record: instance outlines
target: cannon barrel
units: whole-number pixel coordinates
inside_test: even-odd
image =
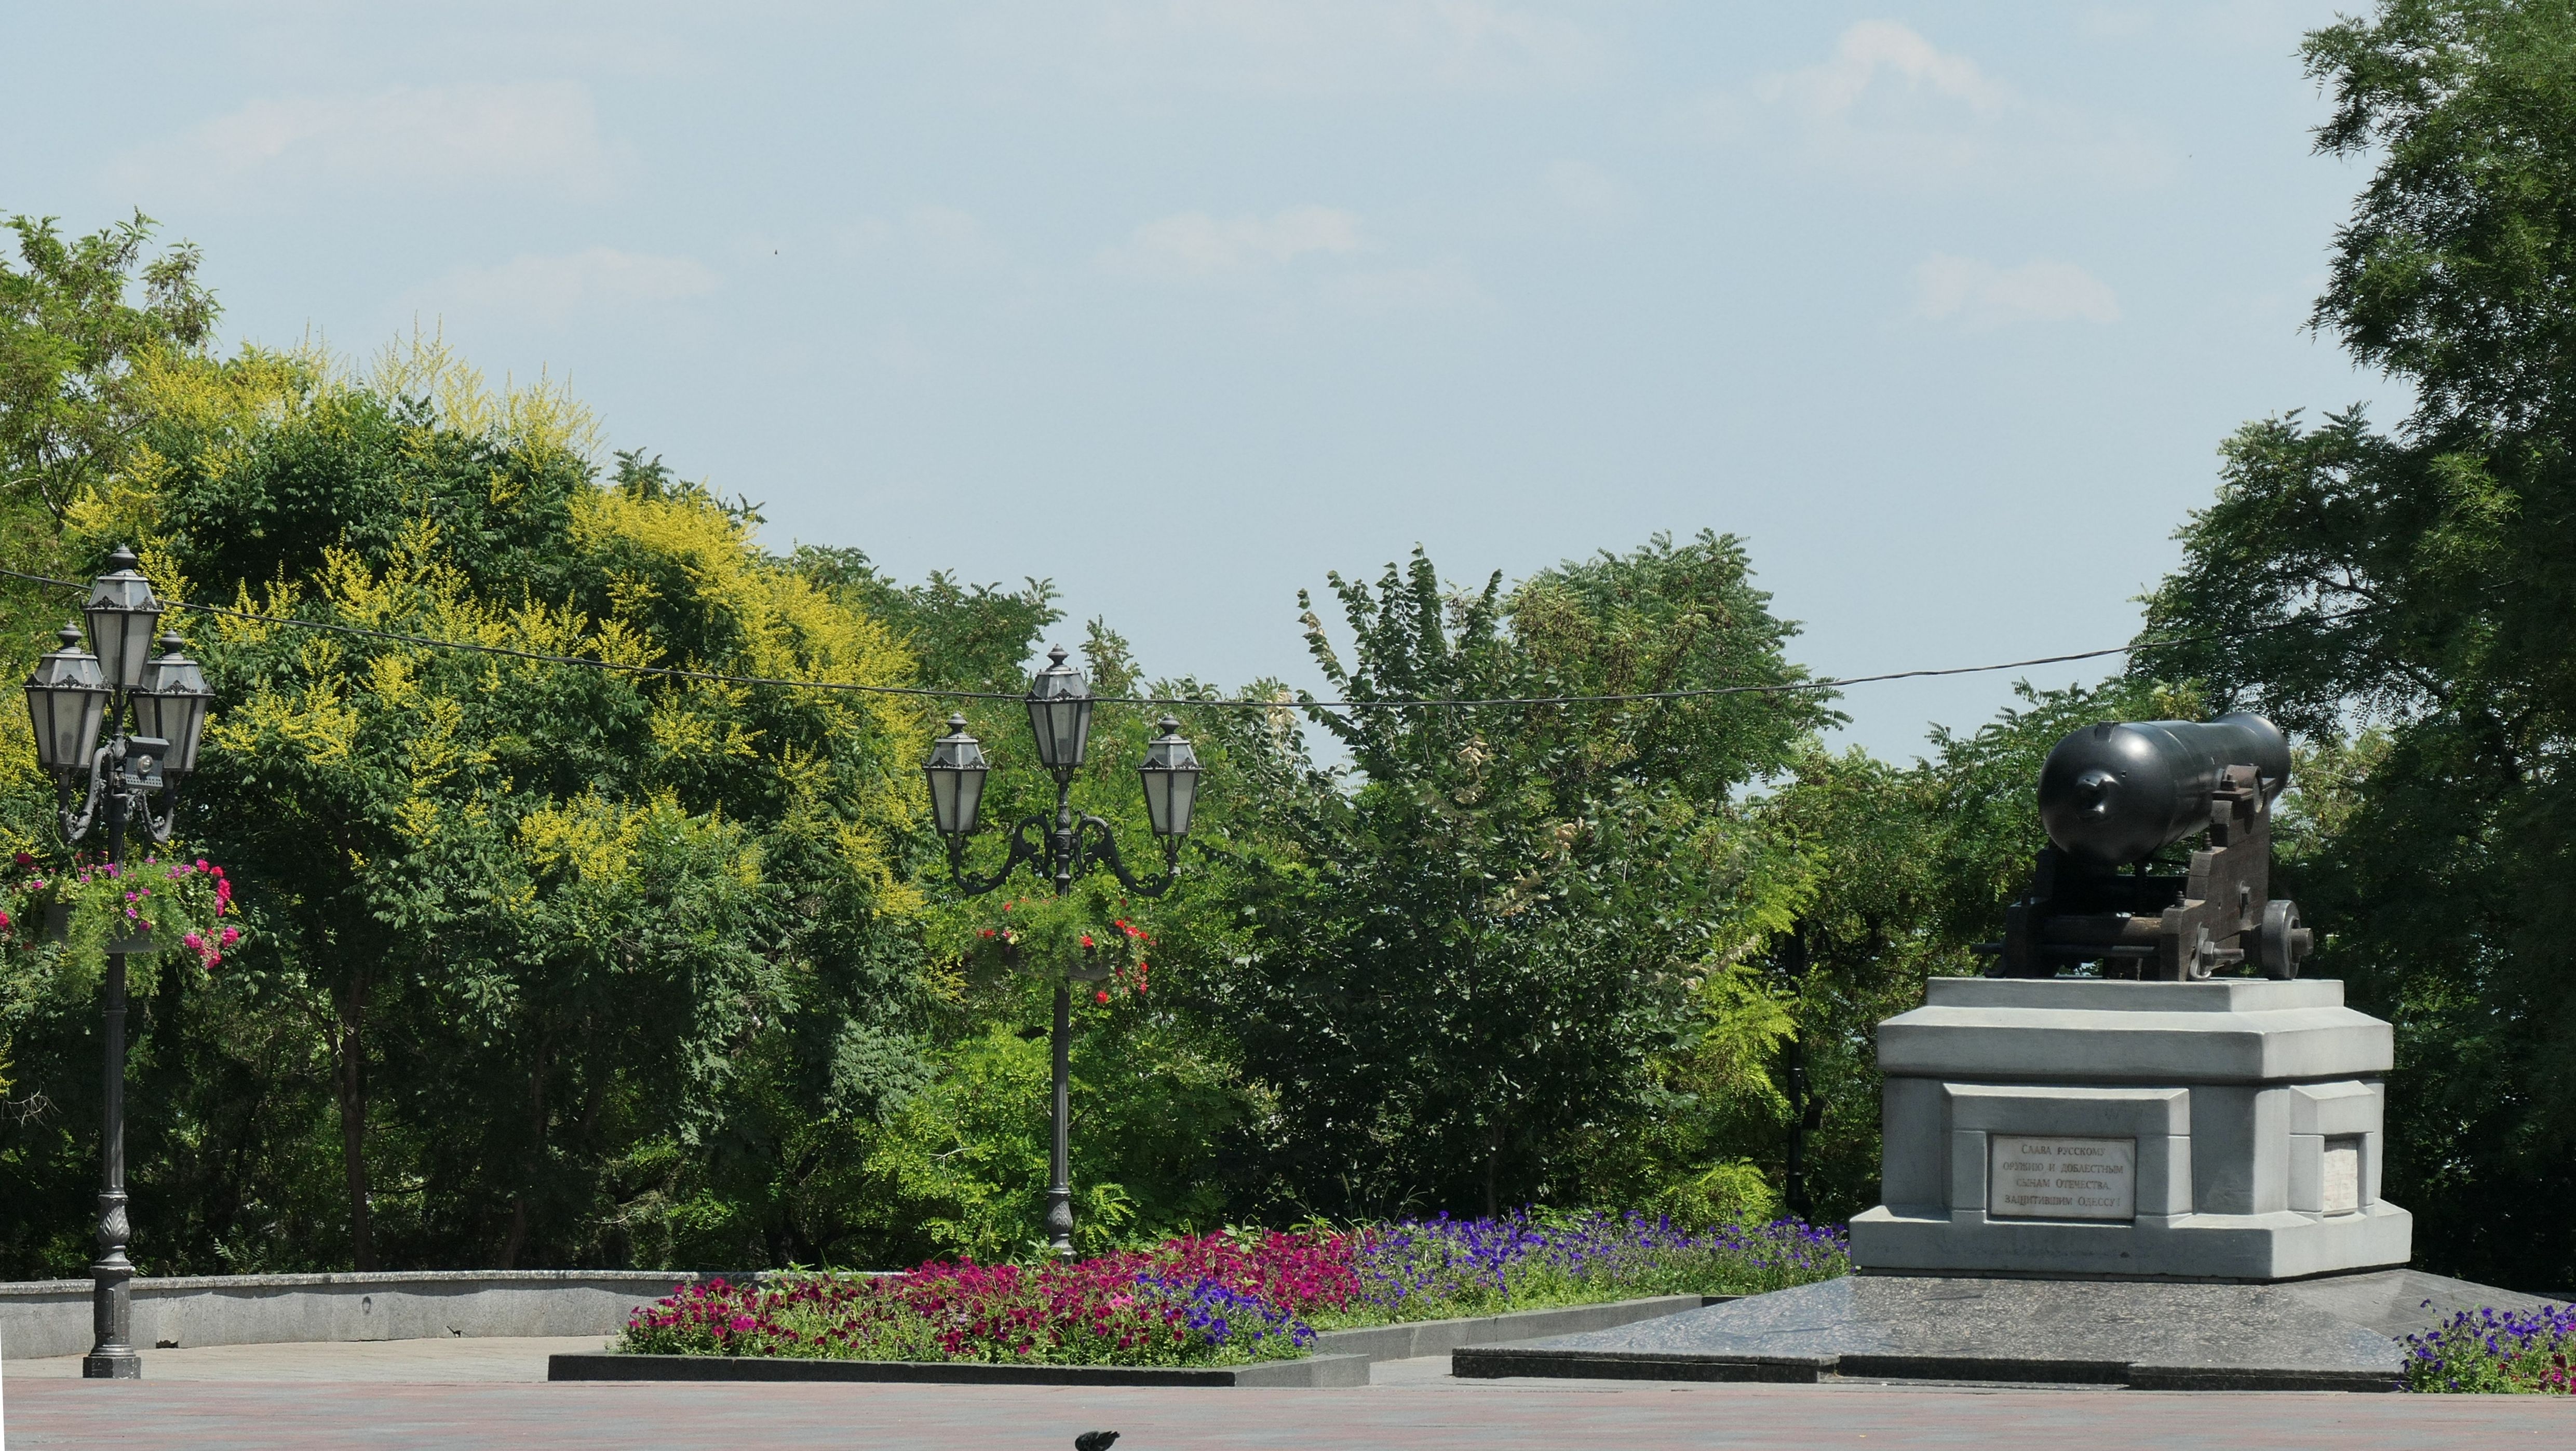
[[[2061,849],[2086,862],[2103,867],[2143,860],[2160,848],[2209,825],[2211,801],[2227,766],[2253,766],[2267,802],[2286,784],[2291,764],[2286,736],[2269,720],[2250,713],[2233,713],[2206,723],[2167,721],[2093,724],[2068,735],[2053,748],[2042,767],[2038,788],[2040,815],[2049,837]]]

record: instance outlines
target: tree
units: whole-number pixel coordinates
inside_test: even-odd
[[[32,573],[59,573],[62,562],[55,551],[61,520],[71,505],[120,463],[140,418],[135,397],[137,367],[161,355],[199,356],[210,341],[218,310],[212,296],[197,280],[198,250],[184,243],[147,258],[154,224],[139,213],[130,220],[75,239],[61,236],[52,218],[9,217],[19,264],[0,256],[0,566]],[[57,623],[61,604],[16,581],[0,580],[0,638],[14,641]]]
[[[1270,828],[1284,844],[1278,864],[1249,882],[1252,938],[1239,969],[1214,989],[1244,1045],[1246,1072],[1281,1104],[1268,1146],[1271,1199],[1333,1213],[1494,1208],[1539,1198],[1572,1201],[1619,1185],[1657,1100],[1653,1062],[1689,1031],[1704,985],[1732,971],[1775,914],[1765,853],[1726,796],[1756,775],[1787,765],[1793,744],[1827,715],[1812,691],[1591,705],[1419,706],[1394,702],[1657,692],[1712,684],[1780,685],[1798,678],[1778,652],[1792,628],[1770,616],[1736,540],[1706,535],[1542,572],[1505,598],[1498,576],[1478,592],[1448,590],[1422,554],[1371,587],[1333,578],[1354,645],[1347,664],[1309,609],[1309,645],[1337,695],[1384,706],[1309,714],[1346,746],[1361,778],[1354,790],[1312,770],[1280,794]]]
[[[250,915],[250,942],[215,982],[181,980],[154,1013],[258,1024],[260,1044],[298,1023],[286,1061],[328,1065],[345,1211],[323,1239],[280,1247],[253,1205],[156,1258],[314,1256],[359,1264],[623,1260],[726,1159],[714,1142],[757,1118],[744,1097],[771,1090],[806,1106],[869,1100],[919,1075],[902,1028],[923,999],[917,893],[903,880],[925,711],[907,698],[651,676],[653,666],[872,686],[908,682],[913,665],[889,630],[752,547],[743,510],[628,461],[614,478],[597,480],[579,449],[585,419],[555,393],[490,394],[434,347],[396,356],[366,382],[335,377],[315,361],[253,353],[228,364],[162,358],[136,370],[143,421],[123,463],[67,509],[67,555],[89,565],[115,541],[135,541],[165,595],[230,607],[194,640],[221,700],[181,822],[189,843],[231,867]],[[815,1258],[780,1190],[693,1230],[722,1257]],[[189,1093],[137,1116],[138,1162],[202,1134]],[[51,1078],[79,1025],[62,1018],[32,1034]],[[147,1032],[145,1077],[196,1051]],[[458,641],[569,661],[433,648],[402,637]]]
[[[2391,1088],[2387,1194],[2418,1214],[2417,1253],[2429,1267],[2503,1283],[2551,1287],[2576,1277],[2576,1228],[2557,1210],[2576,1190],[2576,998],[2566,990],[2576,951],[2565,928],[2576,872],[2576,798],[2561,763],[2576,744],[2576,660],[2565,624],[2576,604],[2576,462],[2576,86],[2576,7],[2560,1],[2395,0],[2309,36],[2308,67],[2336,96],[2318,150],[2378,161],[2337,247],[2314,323],[2415,390],[2415,411],[2394,433],[2374,430],[2358,407],[2310,424],[2294,413],[2246,425],[2225,445],[2219,497],[2182,530],[2186,563],[2151,597],[2140,672],[2208,683],[2214,706],[2257,706],[2306,739],[2320,788],[2283,875],[2323,933],[2315,970],[2347,978],[2356,1003],[2397,1023],[2400,1060]]]
[[[219,312],[211,295],[197,280],[198,250],[185,242],[145,261],[155,223],[138,212],[131,220],[74,240],[61,237],[52,218],[10,217],[8,227],[17,235],[20,269],[0,258],[0,495],[12,505],[34,503],[58,521],[77,498],[120,460],[137,416],[131,391],[135,363],[157,352],[202,353]],[[143,295],[140,307],[127,300],[138,283]]]

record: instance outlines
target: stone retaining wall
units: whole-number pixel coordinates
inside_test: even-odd
[[[630,1311],[702,1276],[696,1272],[538,1270],[350,1273],[144,1278],[132,1281],[132,1337],[137,1347],[408,1339],[455,1336],[611,1336],[623,1327]],[[80,1354],[93,1346],[92,1285],[87,1279],[0,1284],[0,1354],[13,1359]]]

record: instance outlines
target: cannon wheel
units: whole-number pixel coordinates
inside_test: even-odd
[[[2258,959],[2262,971],[2268,977],[2283,980],[2296,979],[2300,962],[2312,948],[2313,933],[2301,925],[2296,903],[2286,899],[2275,899],[2266,905],[2257,935]]]

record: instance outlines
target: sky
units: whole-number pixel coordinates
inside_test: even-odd
[[[1418,546],[1461,585],[1707,529],[1741,536],[1804,665],[1832,677],[2015,660],[2120,645],[2139,627],[2138,597],[2180,560],[2172,534],[2217,485],[2217,445],[2248,419],[2367,402],[2392,419],[2405,395],[2304,328],[2334,234],[2367,169],[2309,152],[2327,105],[2297,54],[2333,3],[1744,5],[1713,0],[951,0],[945,4],[234,3],[8,7],[0,15],[0,212],[51,215],[84,232],[140,209],[202,248],[229,345],[318,339],[352,357],[430,329],[497,380],[557,379],[600,415],[606,440],[761,504],[766,546],[852,545],[901,578],[1052,579],[1072,619],[1106,616],[1154,674],[1320,686],[1297,624],[1297,591],[1377,573]],[[2116,660],[1850,688],[1842,738],[1899,761],[2011,704],[2011,685],[2099,680]]]

